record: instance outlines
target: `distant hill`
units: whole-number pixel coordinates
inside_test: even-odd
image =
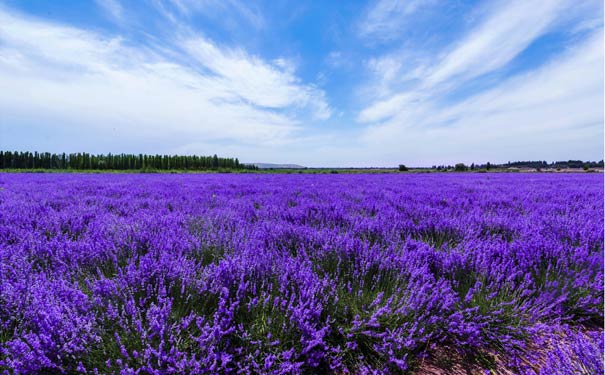
[[[250,163],[250,164],[255,166],[260,169],[305,169],[306,167],[300,165],[294,164],[285,164],[263,163]]]

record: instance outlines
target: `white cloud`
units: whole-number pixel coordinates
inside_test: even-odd
[[[373,80],[362,90],[371,103],[359,113],[358,121],[366,123],[385,121],[398,116],[400,119],[418,111],[418,107],[425,106],[427,100],[437,101],[443,96],[471,79],[500,69],[511,61],[535,40],[549,31],[553,25],[565,18],[570,3],[566,0],[530,1],[517,0],[492,4],[486,13],[483,21],[445,53],[433,57],[437,62],[431,66],[425,63],[429,58],[416,59],[407,51],[392,53],[371,60],[368,65]],[[442,112],[442,108],[434,107],[433,111]],[[403,85],[406,80],[414,82]]]
[[[118,38],[107,38],[92,32],[27,18],[0,9],[0,87],[0,111],[3,115],[0,127],[21,127],[24,134],[29,123],[40,123],[50,131],[55,128],[85,126],[92,137],[115,129],[122,136],[131,138],[144,137],[159,140],[185,136],[190,142],[220,140],[254,144],[258,146],[286,144],[303,128],[302,121],[307,118],[303,111],[310,110],[315,118],[324,119],[330,116],[330,109],[321,90],[301,82],[284,62],[270,63],[239,49],[224,48],[203,37],[180,40],[177,47],[190,54],[190,63],[185,66],[147,48],[133,48]]]
[[[253,6],[253,2],[248,2],[236,0],[165,0],[164,2],[170,3],[173,7],[177,9],[179,13],[186,16],[190,16],[197,13],[202,13],[208,15],[217,15],[222,14],[223,18],[235,13],[244,20],[257,29],[263,29],[266,25],[266,21],[261,12]],[[161,0],[153,0],[157,6],[165,12],[169,13],[169,19],[175,16],[168,11]]]
[[[281,59],[271,64],[248,54],[241,50],[220,49],[208,41],[202,38],[184,41],[184,49],[203,66],[208,69],[227,87],[232,89],[227,98],[238,98],[249,102],[255,105],[270,108],[280,108],[294,105],[303,106],[310,106],[312,110],[318,108],[320,112],[314,111],[319,118],[329,118],[329,110],[321,92],[312,86],[304,86],[300,84],[300,80],[293,74],[293,69],[286,60]]]
[[[460,157],[464,162],[492,160],[502,161],[502,155],[507,155],[511,160],[530,159],[550,160],[563,157],[591,159],[603,153],[603,136],[603,33],[600,29],[582,43],[548,64],[534,71],[505,80],[493,89],[479,93],[460,103],[444,106],[435,98],[428,97],[415,105],[401,105],[398,111],[390,108],[382,109],[384,113],[393,114],[391,118],[367,128],[363,137],[367,148],[377,150],[380,155],[397,150],[402,157],[407,156],[415,161],[450,162],[452,157]],[[370,117],[371,109],[365,109],[367,119],[378,119]]]
[[[117,0],[95,0],[98,6],[102,8],[108,15],[112,19],[119,23],[123,22],[124,18],[124,10],[121,3]]]
[[[395,114],[398,97],[405,96],[407,102],[416,103],[426,96],[434,97],[455,89],[466,81],[501,68],[511,61],[535,40],[549,31],[551,27],[563,17],[569,6],[568,0],[550,0],[546,1],[528,0],[514,0],[512,1],[493,3],[486,12],[485,19],[445,53],[421,57],[408,50],[388,54],[370,60],[368,67],[373,76],[371,82],[361,91],[366,93],[369,100],[377,100],[363,110],[358,118],[362,122],[370,122],[384,119]],[[415,86],[402,89],[402,83],[411,80],[415,81]],[[431,59],[436,62],[431,65],[427,64]],[[378,113],[382,109],[384,113]]]
[[[362,122],[378,122],[389,118],[396,115],[402,111],[402,108],[410,107],[414,105],[414,101],[419,102],[418,98],[412,93],[403,93],[394,95],[385,100],[377,102],[361,111],[358,118]]]
[[[420,9],[434,3],[434,0],[380,0],[375,4],[373,4],[359,25],[359,33],[362,37],[369,38],[375,38],[381,40],[391,40],[398,37],[406,20]]]
[[[335,69],[350,69],[353,65],[352,61],[352,57],[348,53],[338,50],[329,52],[324,61],[330,68]]]
[[[381,105],[389,106],[389,102],[392,103],[391,96],[398,96],[404,87],[409,87],[416,84],[426,76],[429,62],[425,57],[416,52],[409,49],[404,49],[394,52],[388,53],[379,57],[374,57],[369,59],[366,64],[370,78],[367,84],[360,88],[359,93],[367,98],[367,101],[378,101],[377,105],[381,106],[380,101],[385,100],[386,102]],[[363,122],[375,120],[360,120]]]
[[[545,33],[565,8],[567,1],[563,0],[517,0],[500,3],[490,11],[490,17],[458,44],[433,71],[427,78],[426,84],[431,85],[437,84],[452,78],[469,79],[500,68],[509,62],[538,37]]]
[[[108,37],[99,33],[29,18],[0,8],[0,143],[5,147],[15,145],[37,149],[37,139],[53,139],[42,145],[58,145],[56,151],[74,149],[97,152],[139,152],[141,143],[149,146],[141,152],[176,152],[233,155],[244,161],[289,162],[315,166],[391,166],[400,162],[411,165],[515,159],[593,159],[603,152],[603,86],[602,3],[591,0],[579,3],[563,0],[535,1],[488,2],[483,14],[469,23],[471,29],[451,45],[437,52],[404,40],[393,49],[371,48],[385,54],[354,61],[369,50],[346,49],[337,44],[322,64],[351,72],[346,65],[367,67],[366,75],[356,71],[344,87],[363,76],[367,83],[353,90],[363,104],[353,115],[345,110],[354,106],[345,92],[338,100],[343,108],[331,109],[323,89],[301,79],[294,62],[286,58],[264,59],[242,48],[222,45],[196,31],[192,21],[220,16],[248,30],[266,27],[266,21],[252,4],[233,1],[150,0],[173,28],[156,30],[152,46],[133,46],[128,38]],[[392,41],[409,27],[431,1],[401,2],[382,0],[366,13],[358,29],[366,41],[375,39]],[[498,74],[536,40],[552,31],[565,32],[569,51],[550,51],[550,63],[504,79]],[[112,19],[125,21],[135,13],[117,0],[98,0]],[[334,90],[344,71],[324,86]],[[328,119],[336,126],[317,128],[318,123]],[[353,116],[365,126],[347,126]],[[464,99],[455,99],[459,88],[465,88]],[[480,79],[481,87],[468,89]],[[488,83],[483,76],[499,78]]]

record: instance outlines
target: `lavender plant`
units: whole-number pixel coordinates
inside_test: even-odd
[[[0,371],[5,374],[347,374],[422,374],[439,367],[446,374],[459,367],[475,373],[529,374],[601,374],[603,366],[603,175],[531,175],[509,174],[403,175],[80,175],[1,174],[0,179]]]

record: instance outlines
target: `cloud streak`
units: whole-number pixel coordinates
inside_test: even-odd
[[[192,142],[230,141],[239,143],[270,146],[292,142],[303,128],[303,120],[307,120],[309,111],[313,118],[324,119],[331,115],[323,92],[311,85],[303,84],[291,67],[261,59],[242,50],[223,47],[202,36],[173,41],[176,54],[186,53],[188,64],[173,60],[162,51],[147,47],[133,47],[120,38],[108,38],[93,32],[16,15],[0,9],[0,97],[1,127],[23,128],[32,122],[45,124],[41,130],[50,132],[63,128],[86,126],[91,138],[111,131],[128,139],[146,138],[158,140],[185,137]]]
[[[97,4],[110,18],[119,23],[122,23],[124,20],[124,10],[119,0],[94,0]]]
[[[401,0],[380,0],[370,8],[358,26],[358,32],[363,38],[372,39],[376,39],[380,41],[389,41],[398,38],[401,34],[407,20],[419,10],[435,3],[435,0],[411,0],[407,1]]]
[[[398,153],[417,160],[439,162],[439,155],[458,155],[466,161],[483,160],[487,157],[496,159],[506,151],[509,157],[520,159],[544,158],[547,153],[541,143],[550,144],[559,154],[568,149],[567,157],[589,157],[602,154],[603,142],[603,41],[602,27],[593,27],[589,36],[549,63],[524,73],[500,79],[493,85],[473,93],[466,99],[451,102],[448,96],[473,79],[495,72],[505,67],[537,39],[551,31],[557,24],[565,21],[571,2],[554,0],[546,2],[522,1],[500,2],[488,9],[482,21],[443,53],[437,54],[434,64],[409,65],[402,54],[390,54],[370,61],[368,65],[373,79],[361,92],[368,98],[379,98],[359,111],[357,120],[368,126],[361,137],[367,149],[377,150],[385,157]]]
[[[500,3],[492,9],[488,18],[465,38],[452,50],[426,79],[426,85],[436,85],[449,79],[454,78],[466,80],[495,70],[502,67],[509,62],[537,38],[545,33],[565,8],[567,1],[553,0],[544,1],[526,0],[517,0]]]
[[[199,64],[211,71],[224,86],[229,88],[229,92],[223,99],[243,100],[257,106],[269,108],[282,108],[292,106],[308,107],[316,118],[325,119],[330,118],[330,110],[326,103],[322,92],[310,85],[301,85],[299,79],[292,73],[293,69],[288,62],[281,60],[271,64],[240,50],[219,49],[207,40],[200,38],[188,40],[183,43],[188,55],[194,57]]]
[[[564,153],[566,157],[590,159],[603,152],[603,60],[602,31],[596,31],[585,41],[550,63],[534,71],[507,79],[492,89],[477,94],[459,103],[445,106],[429,96],[414,103],[408,98],[413,97],[413,93],[391,97],[392,107],[388,100],[365,110],[362,115],[365,120],[376,120],[391,115],[387,120],[375,123],[365,130],[363,137],[367,147],[376,149],[378,144],[385,151],[400,148],[403,142],[406,146],[401,152],[415,159],[430,160],[434,163],[445,162],[439,155],[457,155],[466,162],[486,160],[507,161],[501,158],[503,148],[509,157],[517,160],[555,158]]]
[[[266,27],[266,20],[260,11],[253,6],[251,2],[245,2],[237,0],[152,0],[155,6],[168,18],[175,22],[180,21],[176,14],[190,18],[197,14],[212,15],[217,18],[228,19],[233,15],[237,15],[242,20],[243,20],[256,29],[262,29]]]
[[[408,71],[403,73],[403,62],[408,56],[400,54],[393,56],[389,55],[370,61],[370,68],[375,74],[374,79],[383,82],[398,82],[401,76],[412,76],[418,81],[415,86],[404,94],[401,92],[375,102],[363,110],[358,118],[362,122],[370,122],[379,121],[394,115],[399,107],[414,103],[428,96],[434,97],[455,89],[470,79],[498,70],[514,59],[535,40],[545,34],[565,9],[566,2],[562,0],[551,0],[544,2],[515,0],[517,1],[501,2],[489,9],[486,19],[441,56],[436,56],[437,63],[432,66],[420,66],[412,67],[405,65]],[[384,96],[385,88],[375,96]],[[407,98],[404,103],[403,97]]]
[[[131,3],[117,0],[96,0],[98,14],[88,14],[81,20],[91,27],[71,26],[65,21],[83,13],[59,14],[60,5],[14,5],[26,13],[0,6],[0,141],[2,147],[56,151],[193,153],[234,155],[245,161],[288,162],[313,166],[391,166],[401,163],[411,165],[527,159],[602,158],[603,146],[603,4],[597,0],[483,1],[473,9],[466,3],[380,0],[363,6],[322,4],[320,13],[313,5],[293,21],[280,20],[289,7],[231,0],[146,0],[153,6],[136,10]],[[323,32],[336,22],[354,33],[348,35]],[[27,16],[28,11],[44,14],[43,19]]]

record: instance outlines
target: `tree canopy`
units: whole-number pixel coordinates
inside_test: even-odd
[[[96,154],[82,153],[58,154],[46,152],[38,152],[0,151],[0,169],[61,169],[84,170],[200,170],[223,169],[258,169],[253,165],[241,164],[237,158],[218,157],[216,154],[212,156],[204,156],[190,155],[186,156],[178,155],[114,154]]]

